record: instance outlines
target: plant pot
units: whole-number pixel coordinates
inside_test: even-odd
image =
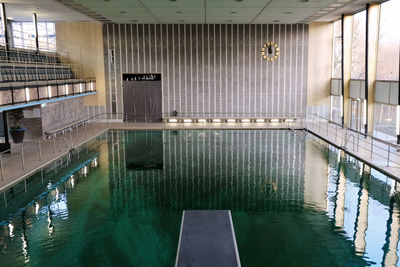
[[[18,129],[12,130],[11,129],[10,134],[14,143],[22,143],[23,141],[25,130],[25,128],[21,129]]]

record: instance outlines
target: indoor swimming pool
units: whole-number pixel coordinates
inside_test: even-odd
[[[182,211],[196,209],[231,209],[239,254],[242,266],[370,266],[375,265],[394,266],[398,264],[398,250],[400,223],[398,183],[304,131],[264,130],[184,130],[178,131],[109,131],[67,156],[53,163],[26,180],[0,194],[0,266],[174,266],[178,244]]]

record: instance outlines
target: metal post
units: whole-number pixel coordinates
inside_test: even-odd
[[[365,49],[365,94],[366,104],[367,106],[365,110],[366,112],[365,117],[366,115],[366,118],[364,130],[366,135],[368,134],[368,97],[369,99],[368,92],[368,72],[369,66],[368,62],[369,46],[369,11],[370,5],[368,2],[366,5],[366,22]]]
[[[56,146],[55,140],[55,136],[53,133],[53,153],[55,153],[55,148],[56,150],[55,146]]]
[[[4,181],[4,177],[3,162],[2,157],[0,154],[0,159],[1,169],[1,173],[2,181]]]
[[[388,154],[387,165],[389,168],[390,154],[390,147],[388,144]]]
[[[371,140],[371,160],[373,156],[373,143],[374,141],[372,137]]]
[[[341,115],[342,128],[344,125],[344,115],[345,117],[344,110],[344,33],[344,14],[342,14],[341,19],[341,61],[341,96],[342,94],[341,101],[341,111],[342,117]]]
[[[7,60],[10,60],[9,48],[10,42],[9,33],[8,29],[6,12],[5,3],[1,3],[0,8],[1,6],[1,17],[4,34],[5,38],[5,42],[6,54]]]
[[[39,54],[39,41],[38,32],[37,17],[36,13],[33,13],[33,22],[35,29],[35,40],[36,50]]]
[[[23,145],[21,148],[22,165],[22,169],[24,170],[25,169],[24,154]]]
[[[38,142],[39,156],[39,161],[42,161],[42,154],[40,140],[39,138]]]

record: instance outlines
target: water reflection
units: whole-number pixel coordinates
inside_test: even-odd
[[[173,265],[178,240],[182,209],[231,209],[243,266],[289,266],[296,262],[297,266],[321,265],[358,266],[379,264],[395,267],[398,263],[399,224],[399,187],[398,183],[304,132],[270,131],[226,131],[110,132],[106,149],[100,156],[107,158],[108,166],[100,165],[98,153],[64,171],[60,167],[56,168],[58,180],[38,173],[36,182],[28,182],[13,189],[0,204],[8,212],[0,227],[0,261],[36,264],[56,251],[65,259],[75,258],[70,263],[79,263],[84,258],[93,264],[146,265],[156,257],[160,266]],[[132,151],[149,148],[152,152],[142,157]],[[92,170],[101,166],[105,171],[93,177]],[[65,255],[68,242],[73,244]]]
[[[131,169],[124,166],[129,148],[125,144],[140,141],[155,133],[138,132],[133,135],[127,132],[114,132],[112,148],[114,160],[110,167],[110,172],[113,207],[119,207],[118,203],[123,202],[126,207],[145,209],[151,209],[156,206],[172,211],[181,211],[185,209],[229,209],[234,212],[280,212],[310,209],[323,211],[327,217],[327,223],[331,223],[333,232],[345,238],[347,249],[356,256],[362,257],[365,261],[357,265],[383,264],[387,266],[396,266],[398,262],[399,223],[397,182],[383,175],[351,157],[311,136],[304,137],[302,133],[292,134],[280,131],[181,131],[177,132],[163,132],[162,138],[163,144],[163,171]]]
[[[41,182],[49,181],[47,184],[43,184],[42,188],[43,192],[35,197],[33,201],[26,203],[24,198],[16,197],[12,194],[3,194],[10,197],[10,199],[5,198],[3,204],[2,209],[7,208],[18,207],[17,211],[10,214],[0,222],[0,262],[4,263],[8,262],[14,266],[20,265],[16,253],[21,253],[25,264],[31,262],[31,254],[30,237],[36,242],[44,238],[37,235],[42,230],[36,226],[41,226],[41,221],[46,221],[47,230],[48,236],[54,236],[56,227],[54,221],[55,219],[68,220],[69,218],[68,196],[67,192],[74,188],[75,183],[81,182],[89,173],[91,169],[98,167],[98,154],[95,156],[91,155],[90,160],[81,159],[85,161],[73,169],[57,170],[57,175],[61,175],[54,184],[50,179],[42,179]],[[35,192],[35,187],[26,187],[26,194],[30,195],[32,191]],[[33,232],[34,224],[36,229]],[[8,238],[3,234],[7,233]],[[55,169],[52,170],[56,173]],[[12,189],[12,192],[16,189]]]

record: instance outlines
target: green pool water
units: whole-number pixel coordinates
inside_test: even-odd
[[[396,266],[398,262],[398,247],[400,226],[398,190],[398,183],[304,132],[248,130],[196,130],[192,131],[111,131],[4,192],[0,192],[0,266],[174,266],[178,243],[182,211],[189,209],[231,209],[242,266],[369,266],[373,265]]]

